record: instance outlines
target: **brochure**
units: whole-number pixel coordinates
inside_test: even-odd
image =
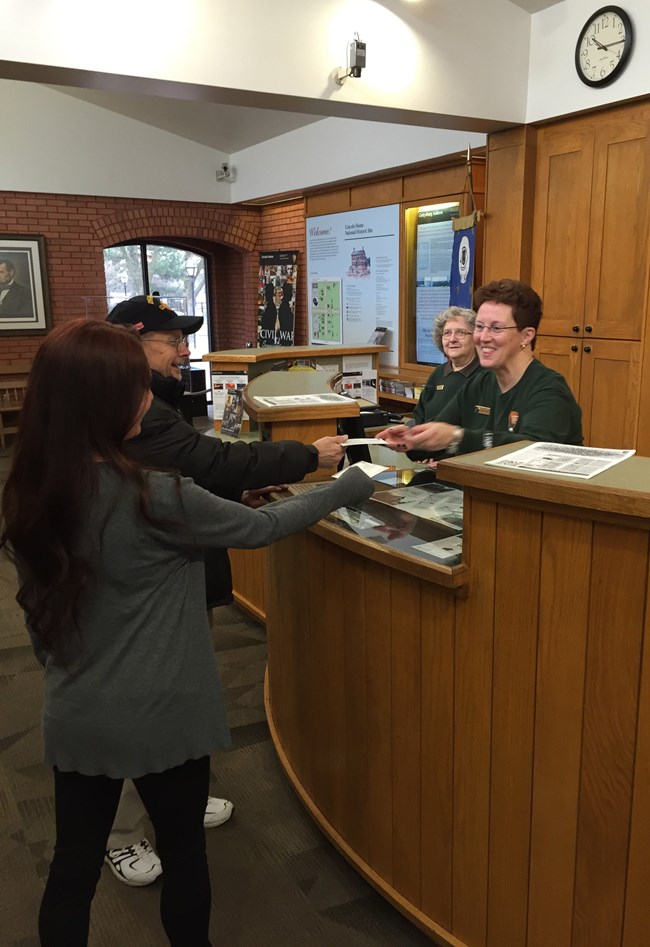
[[[268,406],[288,407],[292,406],[311,405],[320,405],[336,403],[349,403],[349,399],[342,395],[331,393],[321,393],[317,394],[288,395],[280,396],[258,396],[255,400],[261,404]]]
[[[243,416],[243,392],[240,390],[232,390],[227,394],[221,427],[221,433],[235,437],[239,437],[241,431]]]

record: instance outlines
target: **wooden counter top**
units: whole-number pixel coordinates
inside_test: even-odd
[[[350,356],[366,354],[377,354],[390,350],[387,345],[341,346],[315,345],[317,346],[275,346],[256,348],[244,348],[208,353],[202,356],[203,360],[216,363],[230,363],[240,365],[244,363],[254,364],[292,358],[298,358],[334,356]]]
[[[503,446],[460,456],[439,462],[438,473],[440,479],[495,494],[505,494],[510,498],[517,498],[537,504],[570,507],[574,513],[578,510],[602,520],[624,517],[629,519],[630,525],[641,526],[645,520],[650,524],[650,458],[633,456],[589,480],[531,471],[516,471],[487,465],[486,461],[506,455],[531,443],[523,441],[517,444]]]

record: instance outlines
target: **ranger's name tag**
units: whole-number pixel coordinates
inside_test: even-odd
[[[488,416],[491,414],[491,410],[489,406],[483,406],[476,404],[475,407],[475,412],[481,415]]]

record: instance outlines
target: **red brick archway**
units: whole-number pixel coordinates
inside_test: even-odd
[[[166,204],[135,207],[93,219],[92,225],[103,248],[120,243],[157,240],[174,241],[196,240],[224,245],[244,251],[251,251],[256,247],[261,225],[259,211],[239,209],[235,212],[227,208],[202,207],[184,204]]]

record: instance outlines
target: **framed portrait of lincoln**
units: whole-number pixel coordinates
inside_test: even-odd
[[[0,335],[32,335],[45,334],[51,327],[45,256],[45,241],[41,235],[0,234]]]

